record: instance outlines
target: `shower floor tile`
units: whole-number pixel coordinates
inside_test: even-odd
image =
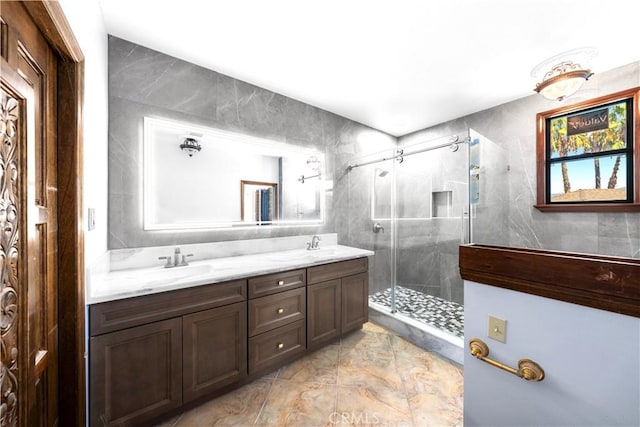
[[[463,338],[464,334],[464,307],[460,304],[400,286],[396,286],[396,311],[409,317],[450,333],[458,337]],[[369,301],[387,307],[391,307],[391,287],[369,296]]]

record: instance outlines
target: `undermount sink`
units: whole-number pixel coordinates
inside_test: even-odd
[[[213,272],[213,266],[209,264],[189,264],[191,265],[168,268],[156,268],[146,271],[145,272],[142,277],[147,284],[156,284],[160,282],[170,282],[191,277],[201,276]]]

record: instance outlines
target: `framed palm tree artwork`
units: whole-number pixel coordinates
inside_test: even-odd
[[[537,203],[535,207],[542,211],[573,212],[619,212],[640,211],[640,122],[639,117],[640,87],[624,91],[537,114]]]

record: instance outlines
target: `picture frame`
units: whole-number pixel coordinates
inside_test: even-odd
[[[640,87],[631,89],[543,112],[536,115],[536,152],[537,198],[535,208],[544,212],[636,212],[640,210]]]

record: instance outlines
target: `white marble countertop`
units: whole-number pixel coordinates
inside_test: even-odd
[[[314,250],[297,249],[209,259],[192,262],[187,266],[166,269],[161,266],[110,271],[97,283],[93,283],[87,291],[86,303],[91,304],[197,286],[222,282],[300,268],[374,255],[372,251],[340,245],[333,245]]]

